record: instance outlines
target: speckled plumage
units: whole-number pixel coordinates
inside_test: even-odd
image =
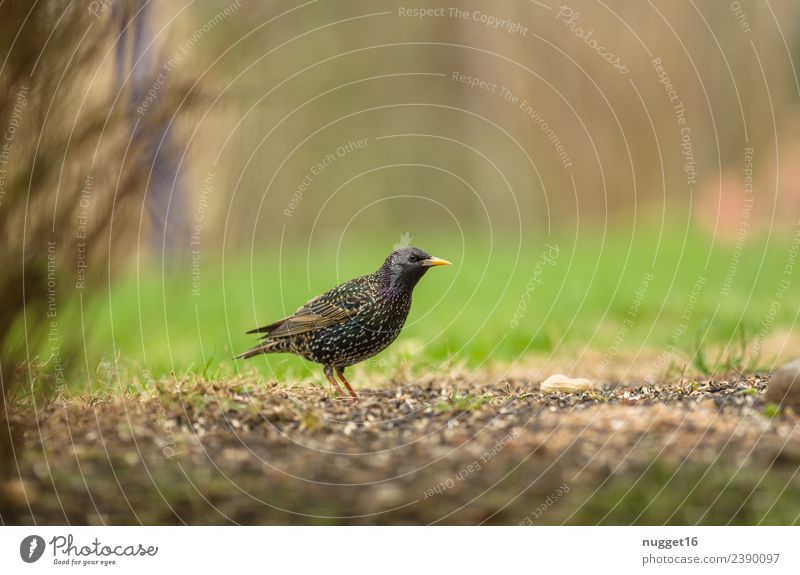
[[[380,352],[392,343],[400,333],[410,310],[413,288],[431,266],[450,264],[417,248],[407,247],[392,252],[376,272],[344,283],[313,299],[297,310],[294,315],[247,333],[259,333],[263,342],[237,357],[246,358],[265,353],[292,353],[325,366],[325,374],[340,394],[344,395],[332,375],[334,369],[353,396],[356,397],[343,374],[344,368],[364,360]]]

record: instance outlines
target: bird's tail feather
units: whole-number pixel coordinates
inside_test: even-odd
[[[246,359],[260,354],[273,353],[287,352],[291,351],[290,346],[290,341],[288,338],[269,341],[263,342],[235,357],[235,359]]]

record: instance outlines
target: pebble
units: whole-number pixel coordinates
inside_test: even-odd
[[[594,390],[594,385],[592,381],[586,378],[571,378],[561,374],[554,374],[541,383],[540,391],[544,393],[558,392],[571,393],[578,393]]]
[[[773,373],[769,381],[766,392],[766,397],[767,401],[777,404],[782,407],[790,407],[795,411],[800,413],[800,359],[797,359],[782,366]]]

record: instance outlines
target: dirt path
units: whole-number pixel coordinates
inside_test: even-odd
[[[792,413],[766,417],[763,393],[766,381],[755,376],[732,381],[698,382],[651,387],[608,385],[595,392],[572,395],[539,393],[538,384],[523,380],[492,382],[463,377],[421,379],[402,387],[389,382],[386,389],[362,390],[362,402],[354,405],[332,400],[318,387],[266,385],[246,378],[222,382],[165,380],[149,395],[58,402],[40,410],[37,419],[27,410],[16,412],[15,422],[26,427],[20,467],[24,483],[12,486],[24,523],[236,523],[249,524],[428,523],[463,524],[798,523],[800,511],[800,420]]]

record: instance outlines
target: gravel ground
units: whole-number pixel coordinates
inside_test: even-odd
[[[226,524],[529,524],[800,523],[800,419],[791,411],[775,414],[763,397],[768,381],[756,375],[719,381],[695,380],[647,387],[631,383],[603,383],[594,392],[541,394],[538,382],[521,377],[499,381],[454,371],[449,376],[427,376],[401,385],[393,380],[361,391],[362,401],[355,405],[328,397],[327,391],[314,386],[266,384],[250,377],[221,381],[164,379],[146,394],[61,400],[35,410],[19,406],[12,420],[25,430],[17,450],[22,481],[5,486],[17,503],[17,523],[131,524]]]

